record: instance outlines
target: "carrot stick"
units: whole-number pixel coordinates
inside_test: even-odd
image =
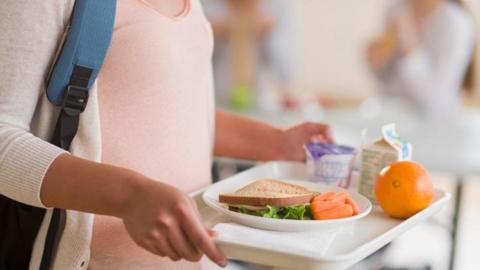
[[[357,215],[360,211],[358,204],[352,199],[352,198],[348,197],[345,199],[345,203],[351,206],[353,210],[353,215]]]
[[[335,192],[324,192],[319,195],[315,196],[312,201],[314,201],[318,200],[323,201],[335,195]]]
[[[349,196],[348,192],[339,192],[337,193],[336,193],[332,196],[327,199],[327,200],[334,201],[340,201],[344,202],[347,197]]]
[[[332,209],[343,205],[344,203],[344,201],[337,201],[339,200],[334,201],[326,200],[328,201],[314,200],[311,204],[311,209],[312,213]]]
[[[333,219],[337,219],[342,218],[349,217],[353,215],[353,209],[350,205],[344,204],[344,205],[331,209],[317,212],[313,212],[314,219],[318,220]]]

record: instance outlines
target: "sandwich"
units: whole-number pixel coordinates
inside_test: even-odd
[[[219,202],[228,205],[230,210],[246,214],[264,217],[280,219],[291,219],[304,220],[312,219],[310,207],[310,201],[319,193],[311,191],[304,187],[272,179],[262,179],[253,182],[233,193],[219,195]]]

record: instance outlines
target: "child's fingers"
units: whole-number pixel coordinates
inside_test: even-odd
[[[176,252],[180,257],[185,259],[189,261],[197,261],[201,258],[202,254],[196,247],[196,246],[191,243],[185,233],[181,230],[180,226],[173,226],[169,229],[167,237],[169,242],[173,247]]]
[[[310,134],[310,138],[315,138],[327,143],[333,143],[334,141],[331,127],[328,125],[316,123],[309,122],[309,123],[304,123],[306,131]]]
[[[191,215],[185,217],[183,221],[182,227],[191,242],[208,257],[214,262],[220,266],[225,268],[227,261],[225,257],[215,243],[213,238],[209,234],[203,225],[198,217],[193,213]]]
[[[208,234],[212,237],[215,238],[219,237],[218,236],[218,232],[211,229],[207,229]]]
[[[311,137],[310,140],[311,143],[327,143],[327,140],[324,135],[315,135]]]
[[[169,242],[167,238],[164,237],[160,237],[152,244],[154,253],[162,257],[168,256],[167,257],[174,261],[177,261],[181,259],[181,256],[177,253]]]

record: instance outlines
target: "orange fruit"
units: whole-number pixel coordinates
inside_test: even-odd
[[[397,218],[407,218],[424,209],[430,205],[434,196],[434,189],[432,181],[428,173],[424,167],[417,163],[410,161],[400,161],[392,164],[383,169],[378,176],[375,186],[375,192],[377,201],[387,215]]]

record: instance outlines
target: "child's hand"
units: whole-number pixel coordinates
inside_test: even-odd
[[[151,252],[160,256],[166,256],[175,261],[182,259],[193,261],[199,261],[204,253],[213,261],[222,267],[226,265],[226,259],[214,242],[215,233],[206,229],[202,223],[195,204],[193,200],[175,188],[165,184],[149,180],[142,180],[137,190],[135,190],[128,200],[124,210],[121,216],[128,232],[134,241],[140,246]]]
[[[305,152],[302,146],[308,143],[315,142],[332,143],[334,142],[332,134],[331,129],[328,125],[316,123],[308,122],[287,129],[283,131],[278,142],[280,151],[280,155],[279,159],[287,160],[304,161],[305,159]]]
[[[378,39],[370,44],[369,45],[366,50],[366,54],[368,63],[371,69],[375,71],[379,71],[385,68],[392,60],[395,54],[396,50],[397,37],[394,31],[390,30],[381,35]]]

